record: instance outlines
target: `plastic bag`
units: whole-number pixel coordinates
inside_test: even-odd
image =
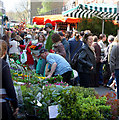
[[[27,61],[27,57],[26,50],[23,50],[23,52],[20,57],[20,59],[22,63],[22,64],[26,62]]]

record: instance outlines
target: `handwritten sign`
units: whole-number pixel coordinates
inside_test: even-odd
[[[49,117],[50,119],[55,118],[57,117],[58,113],[58,105],[53,105],[48,107],[49,113]]]

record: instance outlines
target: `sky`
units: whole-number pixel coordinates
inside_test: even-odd
[[[14,6],[17,6],[21,0],[1,0],[3,1],[6,12],[13,11],[14,11],[16,7]]]
[[[21,1],[25,1],[23,0],[1,0],[3,1],[6,12],[12,11],[16,11],[16,6],[18,6]],[[102,0],[105,1],[107,3],[116,2],[119,0]],[[36,1],[43,1],[41,0],[31,0],[35,2]],[[82,1],[87,1],[85,0],[77,0],[81,2]],[[89,1],[96,1],[94,0],[86,0]],[[99,1],[101,0],[96,0]],[[46,0],[48,1],[50,0]],[[54,0],[56,1],[58,0]],[[53,0],[51,0],[51,1],[52,1]],[[59,0],[59,1],[60,1],[61,0]]]

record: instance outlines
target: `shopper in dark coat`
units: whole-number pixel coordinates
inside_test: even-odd
[[[0,99],[0,106],[2,103],[2,120],[15,120],[14,114],[15,115],[17,114],[19,109],[18,106],[16,95],[15,90],[14,88],[12,79],[9,67],[7,63],[4,59],[5,54],[6,56],[7,50],[7,43],[5,41],[1,40],[0,41],[0,63],[2,63],[1,67],[0,65],[1,70],[0,68],[0,74],[2,75],[2,79],[1,80],[2,86],[0,88],[0,92],[1,90],[0,94],[1,98]],[[12,106],[13,110],[13,112],[9,103],[9,100]]]
[[[91,77],[92,77],[92,73],[95,73],[96,71],[96,63],[94,50],[91,46],[93,41],[93,38],[91,33],[86,33],[84,36],[83,40],[84,44],[81,48],[78,59],[78,64],[77,68],[78,66],[78,71],[80,79],[80,86],[87,87],[91,86],[90,85]]]
[[[61,41],[64,46],[66,53],[66,59],[69,63],[70,61],[70,47],[69,43],[64,36],[63,32],[61,31],[58,32],[58,33],[60,36],[62,40],[63,41]]]
[[[73,38],[72,38],[68,40],[70,47],[70,59],[71,61],[75,54],[76,54],[83,44],[84,43],[80,40],[79,36],[81,35],[77,32],[76,32]]]
[[[93,83],[95,87],[99,86],[99,73],[101,62],[100,63],[101,59],[101,49],[97,42],[98,41],[98,37],[97,36],[93,36],[93,39],[94,41],[92,45],[94,48],[96,56],[96,75],[94,81],[94,83]]]

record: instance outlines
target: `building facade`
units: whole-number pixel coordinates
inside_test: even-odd
[[[2,15],[5,14],[5,9],[2,1],[0,0],[0,25],[2,25]]]
[[[3,30],[2,19],[2,15],[5,14],[5,10],[4,6],[3,1],[0,0],[0,35],[3,35]]]
[[[0,0],[0,13],[5,14],[5,9],[2,1]]]
[[[63,11],[68,10],[74,7],[79,5],[80,4],[85,4],[96,3],[100,3],[113,4],[117,4],[118,0],[64,0],[65,2],[63,3],[65,3]]]
[[[41,14],[39,14],[38,9],[40,10],[42,7],[43,9],[42,2],[41,0],[28,0],[28,4],[29,14],[29,22],[32,23],[32,18],[35,16],[52,15],[57,14],[62,14],[63,1],[56,1],[50,2],[50,6],[51,10],[45,13]]]

